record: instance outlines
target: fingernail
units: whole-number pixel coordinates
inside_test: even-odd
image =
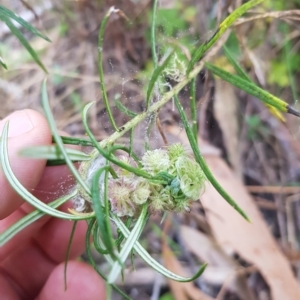
[[[21,111],[17,111],[13,113],[5,118],[0,122],[0,133],[1,133],[4,126],[7,121],[9,121],[9,128],[8,137],[13,137],[20,136],[32,130],[34,127],[29,117],[26,112],[26,111],[22,110]]]

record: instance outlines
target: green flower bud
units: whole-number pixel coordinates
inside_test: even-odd
[[[176,166],[178,177],[180,181],[180,187],[182,191],[189,199],[193,200],[197,200],[200,196],[203,191],[206,178],[202,170],[198,164],[187,157],[179,157],[175,164]]]
[[[170,165],[170,162],[168,154],[166,150],[160,149],[156,149],[152,151],[147,151],[143,156],[141,161],[143,165],[144,170],[148,172],[148,173],[152,175],[156,175],[157,173],[167,171]]]

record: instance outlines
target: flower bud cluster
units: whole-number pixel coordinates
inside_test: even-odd
[[[151,212],[164,211],[173,211],[177,212],[188,211],[191,201],[198,200],[204,189],[204,185],[206,178],[200,166],[186,154],[182,144],[174,144],[165,149],[157,149],[146,152],[141,159],[142,169],[152,176],[153,179],[147,179],[139,177],[124,169],[119,168],[115,168],[118,178],[109,178],[108,187],[108,195],[112,211],[120,217],[128,216],[132,217],[138,214],[142,205],[148,201]],[[130,166],[137,167],[136,162],[126,155],[118,158]]]

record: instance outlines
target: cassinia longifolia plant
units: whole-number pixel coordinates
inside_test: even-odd
[[[167,52],[159,63],[156,51],[155,24],[155,14],[158,0],[154,0],[151,28],[151,45],[154,69],[148,85],[145,103],[145,111],[139,114],[128,110],[116,97],[115,102],[117,107],[132,119],[119,128],[116,124],[109,106],[105,85],[102,61],[102,47],[106,23],[112,13],[124,17],[121,11],[112,7],[105,16],[100,27],[98,43],[98,67],[103,99],[111,124],[116,132],[99,143],[90,130],[87,121],[87,113],[93,102],[84,107],[82,114],[83,123],[89,139],[62,137],[58,134],[47,97],[46,82],[42,85],[42,104],[56,145],[24,150],[22,154],[30,157],[47,159],[49,164],[55,164],[62,161],[68,165],[77,182],[73,189],[66,195],[46,205],[35,197],[21,185],[11,170],[7,150],[8,122],[4,127],[0,142],[0,156],[2,169],[6,177],[18,194],[37,209],[13,225],[0,235],[0,247],[24,228],[46,214],[55,217],[74,221],[74,231],[77,220],[86,220],[88,224],[86,236],[86,250],[90,262],[101,276],[126,299],[130,299],[113,283],[121,272],[130,253],[136,253],[155,270],[168,278],[181,282],[192,281],[202,274],[207,264],[202,265],[192,278],[185,278],[173,273],[151,257],[138,241],[148,218],[152,213],[189,212],[193,201],[197,201],[204,190],[205,183],[210,182],[229,204],[249,222],[247,215],[235,202],[218,183],[204,161],[197,144],[197,118],[195,90],[195,77],[205,67],[215,75],[263,101],[268,108],[278,113],[285,112],[299,116],[299,113],[282,100],[255,85],[225,49],[225,54],[238,75],[233,75],[207,62],[208,53],[223,34],[245,12],[264,0],[250,0],[234,11],[220,24],[212,36],[195,50],[190,61],[186,63],[181,61],[177,54],[178,48]],[[178,143],[159,149],[147,149],[140,158],[133,151],[134,140],[131,138],[129,147],[118,145],[117,140],[127,132],[132,131],[142,121],[156,114],[170,99],[174,100],[189,141],[193,156],[187,154],[184,146]],[[13,26],[11,20],[16,21],[36,35],[43,37],[36,29],[2,6],[0,6],[0,18],[12,29],[14,34],[27,46],[23,39]],[[190,83],[192,127],[177,96],[181,89]],[[90,243],[91,235],[96,250],[105,257],[111,267],[109,274],[103,274],[96,265],[91,254]],[[76,150],[65,148],[64,144],[75,144],[95,147],[89,154]],[[59,211],[58,206],[72,198],[74,206],[67,213]],[[174,87],[165,82],[163,78],[171,78],[178,83]],[[82,162],[78,171],[74,165],[73,161]],[[35,52],[30,48],[31,53],[36,61],[40,62]],[[117,227],[116,234],[112,227]],[[5,66],[1,57],[0,62]],[[122,156],[115,154],[122,152]]]

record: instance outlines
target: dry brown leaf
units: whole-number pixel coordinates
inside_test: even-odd
[[[222,132],[223,138],[226,148],[230,162],[237,175],[241,178],[242,174],[241,161],[239,148],[238,129],[237,108],[238,104],[238,100],[233,87],[227,83],[217,78],[215,80],[214,114],[214,115]]]
[[[280,251],[275,241],[267,227],[252,199],[245,188],[221,158],[212,156],[205,158],[213,174],[221,185],[239,204],[247,213],[252,220],[251,224],[242,219],[233,208],[229,206],[213,187],[209,184],[201,200],[203,205],[207,210],[207,216],[216,238],[221,245],[229,245],[240,255],[249,262],[254,264],[259,270],[269,285],[273,300],[293,300],[300,299],[300,289],[287,260]],[[218,218],[215,214],[219,214]]]
[[[210,169],[219,183],[229,194],[246,212],[252,221],[252,223],[247,222],[230,206],[226,202],[212,186],[208,184],[205,192],[201,198],[202,203],[206,211],[207,217],[215,236],[216,240],[223,246],[229,246],[242,257],[250,263],[254,264],[265,279],[269,286],[273,300],[295,300],[300,299],[300,288],[286,258],[280,250],[255,204],[253,200],[242,183],[236,177],[221,157],[213,155],[205,155],[205,159]],[[183,143],[187,143],[186,135],[178,128],[173,127],[169,127],[167,131],[178,136]]]
[[[180,227],[182,240],[187,248],[189,250],[204,262],[208,263],[206,270],[202,276],[203,276],[205,280],[213,284],[222,285],[228,282],[227,287],[228,285],[229,290],[236,292],[240,299],[255,299],[253,294],[250,289],[249,289],[244,275],[242,275],[237,271],[241,268],[231,256],[227,254],[217,242],[211,237],[188,226],[182,225]]]
[[[206,295],[194,286],[192,282],[181,283],[172,280],[168,280],[171,290],[173,295],[176,300],[212,300],[214,299]],[[164,242],[162,245],[162,253],[165,266],[167,268],[173,272],[182,276],[187,276],[183,269],[181,265],[169,247]]]

